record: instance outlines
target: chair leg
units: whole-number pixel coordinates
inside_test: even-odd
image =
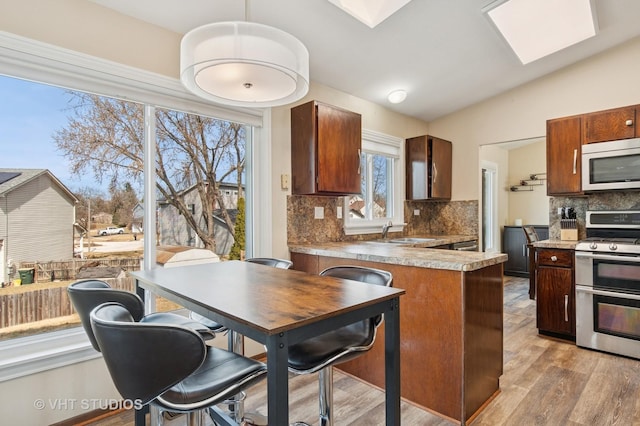
[[[333,426],[332,414],[333,392],[333,369],[331,365],[319,371],[319,399],[320,421],[320,426]]]
[[[149,407],[150,421],[150,425],[155,426],[163,426],[164,424],[164,418],[163,413],[161,408],[156,405],[150,403]]]
[[[188,418],[187,423],[188,426],[204,426],[205,424],[205,418],[206,410],[195,410],[197,411],[192,411],[187,414]]]

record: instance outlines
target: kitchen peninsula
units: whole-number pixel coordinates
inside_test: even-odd
[[[394,277],[393,286],[407,291],[400,303],[401,367],[401,394],[403,398],[459,424],[468,424],[499,391],[499,379],[503,370],[503,297],[502,264],[507,259],[506,255],[429,248],[463,241],[464,237],[450,237],[419,242],[411,240],[404,244],[377,241],[289,244],[294,269],[317,273],[330,266],[348,264],[374,267],[390,271]],[[339,368],[380,388],[384,388],[384,332],[380,329],[374,348],[367,354],[345,364],[340,364]]]

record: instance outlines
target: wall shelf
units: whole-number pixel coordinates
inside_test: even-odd
[[[545,185],[546,179],[546,173],[535,173],[529,175],[528,179],[524,179],[520,180],[519,184],[513,185],[509,187],[510,192],[514,192],[533,191],[535,186],[541,186]]]

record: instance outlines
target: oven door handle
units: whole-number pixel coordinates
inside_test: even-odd
[[[576,252],[575,254],[576,258],[596,259],[603,260],[623,261],[628,262],[640,263],[640,256],[627,254],[615,255],[602,254],[590,252]]]
[[[606,291],[594,289],[587,287],[580,286],[576,286],[576,292],[581,292],[593,294],[597,295],[613,297],[620,298],[635,300],[640,300],[640,295],[626,293]]]

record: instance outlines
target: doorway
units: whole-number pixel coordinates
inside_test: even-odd
[[[497,178],[498,168],[497,164],[487,161],[482,161],[481,168],[482,174],[481,178],[482,188],[481,206],[482,248],[482,252],[497,252],[499,249],[499,236],[497,206],[498,190]]]

